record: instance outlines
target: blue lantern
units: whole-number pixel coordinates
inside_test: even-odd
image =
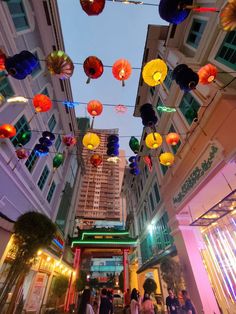
[[[185,64],[180,64],[173,70],[172,75],[172,79],[175,80],[178,85],[179,85],[180,89],[186,92],[188,92],[196,87],[199,81],[199,77],[197,73],[196,73],[190,68]]]
[[[34,69],[38,66],[39,62],[35,56],[31,53],[28,51],[23,51],[11,57],[7,57],[5,63],[5,68],[9,75],[16,79],[21,80],[25,79],[27,75],[30,75]]]
[[[135,176],[139,174],[140,172],[139,167],[138,169],[137,157],[135,156],[133,156],[129,158],[130,165],[129,163],[130,170],[130,174],[135,175]]]
[[[190,10],[185,8],[185,7],[190,5],[191,6],[193,2],[193,0],[161,0],[159,4],[159,13],[161,18],[166,21],[173,24],[179,24],[185,20],[188,16],[190,12]]]
[[[140,112],[142,120],[143,125],[147,127],[154,127],[156,124],[158,120],[155,112],[152,105],[148,103],[145,104],[141,106],[143,107],[140,108]]]
[[[35,154],[39,157],[47,156],[49,152],[49,148],[47,146],[40,144],[36,144],[34,148]]]
[[[53,142],[55,139],[55,135],[52,133],[48,131],[44,131],[42,134],[42,136],[39,140],[39,144],[36,144],[34,148],[34,150],[37,156],[40,157],[47,156],[49,152],[49,147],[52,146]]]
[[[114,156],[119,156],[119,137],[116,135],[110,135],[109,137],[108,135],[107,142],[107,155],[109,156],[116,157]]]

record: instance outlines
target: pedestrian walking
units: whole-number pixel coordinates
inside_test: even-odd
[[[154,309],[154,307],[153,302],[152,302],[148,293],[145,293],[144,296],[141,307],[141,313],[144,314],[155,314]]]
[[[196,314],[196,311],[194,306],[187,291],[186,290],[182,290],[182,295],[185,303],[183,307],[182,308],[185,312],[183,313],[188,314]]]
[[[90,289],[84,289],[83,293],[81,297],[80,303],[78,311],[78,314],[94,314],[94,312],[91,303],[91,293]]]
[[[173,290],[170,287],[168,290],[168,294],[169,294],[167,298],[166,299],[167,313],[170,314],[178,314],[179,308],[180,308],[180,304],[177,298],[174,294]]]
[[[99,314],[112,314],[113,312],[113,308],[112,304],[108,298],[107,295],[107,291],[104,287],[101,292],[100,303],[99,310]]]
[[[131,293],[130,310],[130,314],[139,314],[139,307],[140,309],[139,301],[139,297],[137,289],[134,288]]]

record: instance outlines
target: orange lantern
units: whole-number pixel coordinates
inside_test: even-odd
[[[174,146],[177,145],[180,139],[180,136],[176,133],[169,133],[166,137],[166,142],[169,144]]]
[[[101,166],[102,160],[102,156],[98,154],[93,154],[90,159],[90,163],[95,167],[97,168],[100,164]]]
[[[0,50],[0,71],[4,71],[5,70],[5,66],[6,56],[3,52],[4,51]]]
[[[4,124],[0,126],[0,138],[11,138],[15,136],[16,134],[16,128],[12,125],[8,124]]]
[[[52,102],[49,97],[43,94],[38,94],[34,96],[33,101],[33,102],[35,109],[36,112],[46,112],[50,110],[52,106]]]
[[[223,7],[220,13],[220,22],[223,29],[223,30],[228,31],[234,31],[236,28],[236,0],[228,0],[227,4]]]
[[[94,117],[99,115],[101,114],[103,110],[103,106],[102,103],[97,100],[91,100],[87,105],[87,109],[88,113]]]
[[[126,80],[130,77],[132,70],[130,63],[127,60],[123,59],[119,59],[113,64],[112,71],[114,77],[118,80],[122,81],[122,86],[126,85],[124,83],[125,79]]]
[[[101,60],[95,56],[91,56],[85,59],[83,66],[85,73],[88,77],[88,79],[86,83],[89,83],[90,81],[90,79],[96,79],[100,77],[103,73],[103,65]]]
[[[216,67],[210,64],[208,64],[200,68],[199,72],[198,70],[199,82],[204,85],[205,85],[209,84],[215,80],[217,73],[218,72]]]

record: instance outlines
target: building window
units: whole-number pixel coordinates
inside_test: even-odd
[[[39,185],[40,190],[42,190],[46,182],[49,175],[49,170],[47,166],[45,166],[38,182],[38,187]]]
[[[165,175],[168,169],[168,166],[162,165],[164,164],[159,163],[161,168],[162,174]],[[163,150],[161,150],[160,153],[161,155],[163,152]]]
[[[234,70],[236,70],[236,31],[231,31],[226,35],[224,40],[215,58],[217,61],[221,63]]]
[[[193,19],[193,22],[187,39],[187,43],[191,46],[195,48],[197,48],[199,44],[203,33],[207,23],[207,21],[198,19]]]
[[[30,173],[32,172],[35,165],[39,157],[36,154],[34,150],[33,150],[29,156],[25,164]]]
[[[53,181],[50,187],[47,197],[47,201],[50,203],[52,199],[56,186],[55,182]]]
[[[166,249],[166,247],[172,244],[173,243],[173,239],[171,235],[170,234],[170,229],[168,226],[168,216],[166,212],[157,223],[156,228],[156,243],[158,250],[162,251]]]
[[[151,192],[149,195],[149,197],[152,211],[153,212],[155,208],[153,197]]]
[[[19,139],[23,137],[22,136],[25,132],[29,131],[30,128],[28,123],[24,115],[17,121],[17,123],[13,126],[15,127],[17,132],[15,136],[11,139],[12,144],[16,147],[19,143]]]
[[[155,94],[155,86],[151,86],[153,87],[150,87],[150,92],[152,96]]]
[[[160,97],[159,96],[157,102],[156,106],[156,110],[157,112],[160,117],[162,116],[162,111],[157,109],[159,108],[157,107],[163,107],[164,105]]]
[[[7,3],[9,10],[13,20],[13,22],[17,31],[21,31],[29,28],[29,25],[24,6],[22,0],[8,0]]]
[[[32,77],[34,77],[40,72],[41,72],[42,69],[41,66],[40,62],[38,62],[36,67],[34,67],[33,71],[31,73]],[[36,50],[34,53],[33,53],[37,60],[39,60],[38,54]]]
[[[198,111],[200,107],[200,105],[196,100],[190,93],[186,93],[183,97],[180,103],[179,108],[189,125],[191,125],[195,118],[196,119],[198,116]]]
[[[154,192],[156,200],[157,205],[160,201],[160,196],[157,184],[156,182],[154,185]]]
[[[55,147],[57,151],[58,151],[61,144],[61,137],[59,134],[55,143]]]
[[[167,75],[164,81],[164,83],[167,88],[167,89],[171,89],[170,88],[172,84],[172,72],[173,72],[168,66],[168,70]]]
[[[181,145],[181,141],[179,139],[179,142],[175,145],[171,145],[171,148],[174,154],[176,154],[178,150],[178,149]],[[168,133],[176,133],[176,131],[173,125],[171,125],[171,126]]]
[[[48,126],[51,133],[55,127],[56,123],[55,115],[53,114],[49,120],[48,122]]]
[[[6,98],[12,97],[14,94],[14,92],[4,72],[0,72],[0,94],[1,94]]]

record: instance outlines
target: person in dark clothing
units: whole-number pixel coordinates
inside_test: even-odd
[[[187,291],[186,290],[182,290],[182,295],[185,302],[184,306],[182,308],[185,312],[187,314],[196,314],[196,311],[194,306],[191,300]]]
[[[101,292],[100,304],[99,313],[100,314],[112,314],[113,312],[113,308],[112,304],[108,298],[107,295],[107,291],[104,287]]]
[[[178,312],[178,310],[180,306],[180,304],[178,300],[175,296],[172,289],[170,288],[169,287],[168,292],[169,296],[166,298],[166,302],[167,310],[168,314],[177,314]]]

